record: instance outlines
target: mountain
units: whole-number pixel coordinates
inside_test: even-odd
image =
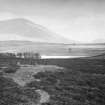
[[[0,21],[0,35],[6,35],[8,36],[9,34],[9,37],[14,37],[13,41],[14,40],[16,40],[14,36],[19,36],[21,39],[21,36],[23,40],[25,39],[37,42],[41,42],[56,43],[72,43],[75,41],[71,41],[61,36],[49,31],[49,30],[42,26],[34,23],[29,20],[25,19],[17,18],[19,19],[9,19],[11,20]]]

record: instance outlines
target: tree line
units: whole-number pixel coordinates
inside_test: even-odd
[[[29,52],[25,52],[21,53],[22,52],[15,53],[11,53],[5,52],[7,53],[0,53],[0,57],[5,58],[22,58],[27,59],[25,58],[37,59],[41,59],[41,55],[38,53]]]

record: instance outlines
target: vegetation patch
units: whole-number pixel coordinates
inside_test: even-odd
[[[35,70],[35,66],[23,67],[14,72],[12,76],[10,74],[12,73],[6,73],[12,77],[14,74],[14,78],[15,78],[17,74],[17,78],[20,77],[18,76],[23,77],[22,73],[26,76],[24,77],[29,79],[32,76],[32,80],[30,80],[30,82],[25,81],[25,79],[22,79],[26,82],[24,86],[19,85],[18,83],[13,81],[13,78],[5,77],[3,72],[1,72],[0,77],[0,105],[25,105],[26,103],[30,105],[31,104],[39,102],[41,96],[34,90],[42,90],[49,94],[50,96],[50,100],[45,103],[41,104],[44,105],[105,105],[105,59],[61,59],[63,60],[55,59],[50,59],[48,60],[41,60],[39,61],[40,65],[37,65]],[[61,67],[64,69],[57,68]],[[2,65],[1,67],[1,71],[2,71]],[[57,66],[52,66],[52,65],[56,65]],[[36,80],[40,80],[41,81],[36,81]],[[11,62],[10,60],[7,62]],[[25,60],[25,62],[29,62],[27,61]],[[50,67],[47,66],[51,65],[50,66]],[[28,77],[29,74],[29,78]]]

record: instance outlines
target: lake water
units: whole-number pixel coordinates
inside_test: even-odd
[[[55,59],[59,58],[60,59],[64,59],[67,58],[65,59],[70,58],[76,58],[87,57],[85,56],[50,56],[42,55],[41,58],[44,59]]]

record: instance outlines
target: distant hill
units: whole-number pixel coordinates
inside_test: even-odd
[[[41,55],[45,55],[52,56],[50,55],[57,56],[90,56],[99,55],[105,53],[105,45],[101,44],[103,45],[98,44],[100,45],[90,44],[92,45],[85,44],[81,45],[83,44],[77,45],[79,44],[70,44],[56,43],[52,43],[40,42],[24,41],[15,40],[11,40],[9,41],[0,41],[0,52],[35,52],[35,53],[37,52],[41,54]]]
[[[40,25],[34,23],[29,20],[25,19],[17,18],[19,19],[13,19],[2,21],[0,21],[0,35],[3,35],[7,34],[5,35],[9,34],[9,36],[13,36],[15,38],[14,35],[15,36],[19,36],[24,38],[22,39],[26,38],[33,41],[37,42],[41,42],[54,43],[73,43],[75,42],[71,40],[71,41],[65,38],[50,31],[46,28]],[[13,39],[15,40],[17,39],[15,39]]]
[[[93,58],[98,59],[105,59],[105,53],[95,56],[91,57]]]
[[[48,55],[57,55],[55,54],[64,55],[68,55],[69,53],[68,51],[68,47],[69,45],[58,43],[46,43],[42,42],[44,43],[40,42],[36,42],[28,41],[22,41],[13,40],[9,41],[0,41],[0,52],[40,52],[38,53],[45,55],[43,54]]]
[[[85,58],[90,59],[105,59],[105,52],[94,56],[88,57]]]

